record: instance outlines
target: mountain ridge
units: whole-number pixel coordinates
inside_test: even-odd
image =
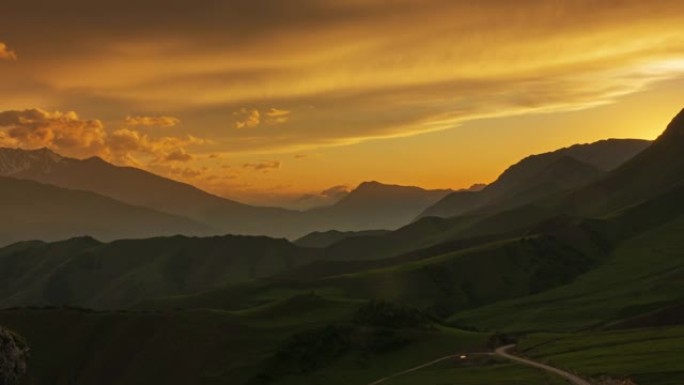
[[[650,145],[651,141],[632,139],[608,139],[592,143],[575,145],[550,152],[529,156],[509,167],[494,182],[478,192],[456,192],[449,195],[420,214],[418,218],[429,216],[449,217],[463,214],[480,209],[491,203],[524,187],[533,181],[536,175],[560,158],[569,157],[605,172],[610,171],[627,161]],[[568,184],[566,188],[577,187]]]

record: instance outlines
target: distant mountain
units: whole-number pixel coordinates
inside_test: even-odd
[[[592,152],[605,150],[613,154],[623,154],[635,151],[651,142],[634,140],[608,140],[589,145],[579,145],[547,154],[530,157],[513,166],[492,185],[479,192],[463,191],[452,193],[429,210],[453,210],[458,214],[444,218],[438,215],[425,213],[417,220],[390,233],[378,235],[369,235],[346,238],[330,245],[325,250],[327,260],[351,260],[388,258],[460,239],[474,237],[478,238],[498,234],[512,236],[539,222],[564,212],[559,205],[566,196],[579,186],[588,185],[602,178],[607,173],[596,165],[603,167],[613,166],[616,161],[608,162],[606,157],[599,156],[591,157]],[[594,166],[567,154],[576,154],[583,159],[599,159]],[[614,149],[623,147],[630,151],[621,152]]]
[[[63,157],[47,149],[30,151],[14,149],[0,148],[0,176],[8,176],[19,179],[26,179],[61,187],[94,192],[132,205],[148,207],[160,211],[189,218],[204,223],[222,233],[255,234],[269,234],[277,236],[295,235],[287,231],[292,229],[284,226],[297,212],[276,208],[253,207],[210,194],[190,185],[165,178],[136,168],[115,166],[97,157],[82,160]]]
[[[354,237],[377,236],[384,235],[390,232],[389,230],[370,230],[353,232],[355,231],[344,232],[333,230],[323,232],[314,232],[296,240],[292,243],[302,247],[323,248],[345,239]]]
[[[40,306],[55,306],[68,305],[95,308],[119,308],[153,297],[181,295],[274,275],[312,261],[316,258],[315,249],[309,250],[299,248],[286,241],[262,237],[231,236],[200,238],[176,236],[138,240],[123,240],[110,243],[102,243],[88,237],[83,237],[52,243],[34,241],[15,244],[5,248],[0,248],[0,307],[35,305]]]
[[[190,185],[162,177],[136,168],[115,166],[97,157],[81,160],[61,156],[47,149],[29,151],[25,150],[0,148],[0,176],[31,180],[60,187],[94,192],[133,205],[147,207],[170,214],[182,216],[201,222],[221,233],[241,234],[296,238],[317,230],[330,230],[353,231],[375,229],[393,229],[406,224],[422,211],[448,194],[451,190],[426,190],[416,187],[394,186],[373,182],[364,183],[335,205],[302,212],[278,208],[250,206],[210,194]]]
[[[505,200],[522,204],[540,198],[536,193],[526,198],[513,196],[535,185],[539,186],[546,182],[557,185],[548,194],[556,193],[558,190],[578,187],[600,174],[616,168],[649,146],[651,142],[643,140],[627,139],[610,139],[588,144],[577,145],[544,154],[530,156],[509,168],[493,183],[478,192],[464,191],[452,193],[423,212],[419,217],[435,216],[442,217],[450,217],[478,210],[498,201]],[[570,162],[571,158],[577,162]]]
[[[396,229],[408,223],[426,208],[448,195],[453,190],[427,190],[417,187],[392,185],[388,185],[373,181],[362,183],[341,200],[332,206],[310,210],[305,213],[305,219],[314,229],[323,230],[333,229],[343,231],[353,231],[383,229]]]
[[[185,234],[206,234],[211,231],[208,227],[188,219],[142,207],[135,206],[120,202],[113,199],[89,192],[71,190],[30,181],[4,177],[0,177],[0,244],[6,244],[17,241],[34,239],[47,240],[57,240],[82,235],[89,235],[104,240],[110,240],[118,238],[141,238],[160,235]]]

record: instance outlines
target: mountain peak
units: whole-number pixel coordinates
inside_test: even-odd
[[[675,116],[668,126],[662,137],[680,136],[684,136],[684,108],[679,114]]]
[[[0,148],[0,175],[5,176],[10,176],[28,170],[39,170],[42,172],[47,172],[57,163],[61,162],[64,158],[51,150],[47,148],[43,148],[34,150],[28,150],[9,148]]]

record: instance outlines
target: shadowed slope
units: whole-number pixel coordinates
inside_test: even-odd
[[[32,239],[55,240],[84,235],[88,235],[105,240],[120,238],[136,238],[183,233],[188,234],[205,234],[210,231],[207,227],[191,220],[141,207],[129,205],[107,197],[88,192],[71,190],[24,180],[0,177],[0,209],[2,216],[0,223],[0,244]]]

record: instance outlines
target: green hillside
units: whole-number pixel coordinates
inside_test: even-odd
[[[545,233],[522,238],[507,239],[463,248],[456,251],[399,263],[391,259],[373,263],[377,267],[340,275],[335,275],[319,278],[310,270],[305,268],[304,273],[275,280],[271,280],[213,290],[194,295],[163,299],[139,304],[139,307],[170,308],[213,308],[238,309],[270,302],[297,293],[315,292],[329,297],[352,300],[381,299],[407,304],[428,310],[439,316],[444,316],[463,309],[473,308],[505,299],[525,296],[571,282],[579,275],[600,264],[605,256],[604,247],[591,230],[567,220],[561,221],[554,228]],[[351,262],[352,268],[358,267],[357,263]]]
[[[684,361],[680,358],[684,357],[684,327],[678,327],[627,330],[604,332],[594,332],[578,334],[544,334],[528,336],[519,345],[520,350],[527,356],[584,374],[596,378],[607,376],[614,378],[629,378],[641,385],[678,385],[684,383]]]
[[[651,221],[649,229],[620,242],[611,253],[607,262],[584,275],[571,284],[529,297],[509,302],[505,302],[467,312],[458,313],[453,321],[460,324],[478,325],[488,328],[511,330],[578,330],[624,319],[680,303],[684,300],[682,289],[682,270],[684,266],[684,239],[681,235],[684,230],[684,215],[657,225],[652,222],[658,215],[656,208],[663,207],[657,204],[649,203],[626,212],[620,225],[625,233],[630,235],[644,224],[638,218]],[[661,213],[671,215],[674,210],[670,209]],[[642,211],[653,206],[652,210]]]
[[[338,309],[324,313],[316,310],[315,317],[305,309],[321,303],[316,299],[298,298],[298,309],[278,306],[241,313],[210,310],[154,312],[101,312],[61,309],[20,309],[0,311],[0,323],[16,330],[24,336],[32,352],[28,384],[147,384],[154,383],[177,384],[252,384],[263,371],[271,367],[270,358],[288,348],[288,341],[294,341],[313,330],[323,330],[333,324],[348,321],[360,305],[330,304],[329,310],[339,305]],[[456,349],[468,350],[485,348],[488,335],[441,328],[403,333],[411,338],[381,354],[352,348],[330,359],[331,368],[357,367],[357,371],[347,373],[347,379],[353,378],[360,382],[391,374],[398,365],[417,365],[434,356],[444,355]],[[277,384],[296,383],[314,383],[304,379],[326,377],[325,372],[304,372],[278,376]],[[335,377],[338,383],[342,384],[342,377]]]
[[[231,236],[207,238],[192,238],[178,236],[169,238],[156,238],[141,240],[126,240],[103,244],[89,238],[80,238],[52,244],[37,242],[19,244],[0,250],[0,304],[5,307],[35,305],[67,305],[103,309],[121,308],[148,298],[191,293],[222,286],[228,283],[243,282],[280,273],[313,260],[315,255],[284,240],[277,240],[264,237],[249,237]]]

